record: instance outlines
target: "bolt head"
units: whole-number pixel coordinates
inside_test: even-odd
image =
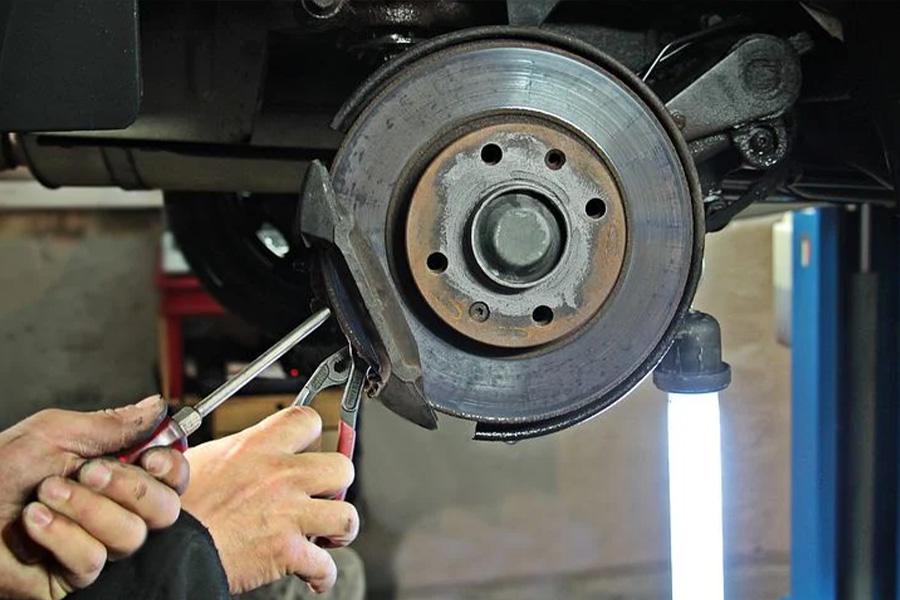
[[[766,129],[760,129],[752,135],[749,141],[750,148],[755,152],[761,154],[767,154],[775,150],[776,143],[775,138],[773,133]]]
[[[474,302],[469,309],[469,314],[472,319],[479,322],[485,322],[489,317],[490,311],[487,305],[483,302]]]

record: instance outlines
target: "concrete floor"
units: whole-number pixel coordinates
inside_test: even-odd
[[[366,408],[359,473],[364,485],[363,532],[356,546],[365,561],[370,596],[421,599],[486,598],[660,598],[668,596],[665,399],[647,382],[602,416],[563,433],[510,446],[471,442],[469,424],[442,417],[439,432],[422,431],[374,404]],[[153,373],[156,354],[155,299],[152,278],[160,216],[156,213],[58,213],[0,213],[0,379],[5,387],[0,423],[3,427],[44,406],[88,408],[121,404],[157,391]],[[723,325],[726,358],[734,365],[734,384],[722,398],[726,556],[729,599],[775,599],[787,592],[789,533],[789,352],[774,342],[772,319],[770,217],[744,221],[708,238],[705,276],[696,305],[715,313]]]

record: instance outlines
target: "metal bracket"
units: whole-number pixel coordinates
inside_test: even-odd
[[[401,301],[366,238],[359,232],[352,214],[344,209],[337,199],[326,167],[319,161],[313,161],[307,171],[301,191],[300,233],[335,247],[343,257],[349,277],[356,283],[356,292],[364,305],[368,320],[372,323],[380,341],[378,345],[372,344],[378,356],[379,377],[383,383],[381,397],[386,406],[423,427],[434,429],[437,425],[436,416],[424,397],[421,366],[417,346],[400,307]],[[337,314],[345,313],[340,323],[351,340],[364,341],[368,339],[362,319],[347,318],[353,303],[346,296],[351,294],[331,258],[323,262],[327,280],[331,279],[329,294],[342,296],[333,300]],[[359,353],[364,357],[372,352],[363,351]]]
[[[707,233],[713,233],[721,230],[738,214],[755,202],[761,201],[773,193],[787,178],[789,171],[788,162],[783,162],[768,171],[738,198],[730,201],[722,198],[717,198],[705,204],[704,208]]]
[[[747,123],[784,114],[795,102],[799,94],[801,82],[800,58],[789,42],[770,35],[754,35],[743,39],[725,57],[669,101],[666,106],[680,127],[685,140],[689,142],[710,136]]]
[[[508,20],[510,25],[519,26],[539,26],[543,24],[549,15],[555,8],[559,4],[560,0],[507,0],[507,6]]]

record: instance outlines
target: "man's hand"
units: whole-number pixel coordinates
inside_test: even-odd
[[[289,574],[297,574],[317,592],[329,590],[336,580],[336,566],[328,553],[311,541],[309,537],[324,538],[330,546],[344,546],[356,537],[359,525],[357,512],[351,504],[328,499],[349,486],[355,477],[352,462],[340,454],[312,452],[297,454],[315,444],[321,434],[321,418],[312,408],[291,407],[271,416],[254,427],[228,437],[201,445],[188,451],[186,455],[191,465],[192,481],[183,499],[183,507],[208,528],[219,552],[232,594],[248,591]]]
[[[44,410],[0,433],[0,532],[0,598],[58,599],[93,582],[107,561],[133,554],[143,543],[148,530],[172,525],[180,512],[179,492],[187,486],[189,467],[183,456],[171,449],[153,449],[142,455],[139,466],[125,465],[106,457],[146,439],[165,415],[165,402],[157,396],[120,409],[83,413],[59,410]]]

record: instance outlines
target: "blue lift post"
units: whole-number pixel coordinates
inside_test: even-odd
[[[838,208],[818,208],[798,212],[793,215],[792,265],[792,395],[791,600],[832,600],[838,596],[837,546],[838,538],[838,392],[840,315],[839,272],[840,268],[839,235],[840,214]]]

